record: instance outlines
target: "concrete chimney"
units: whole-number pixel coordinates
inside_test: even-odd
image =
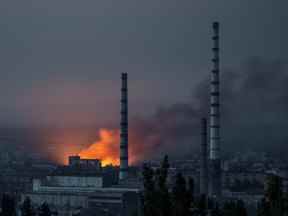
[[[122,78],[121,97],[121,117],[120,128],[121,126],[120,135],[120,166],[119,179],[122,180],[126,178],[127,178],[128,174],[128,97],[127,78],[128,77],[127,73],[122,73]]]
[[[214,21],[213,26],[213,30],[214,34],[213,38],[213,54],[214,56],[212,60],[213,64],[213,67],[211,75],[210,96],[210,175],[211,173],[210,180],[210,185],[209,190],[210,196],[216,197],[216,198],[221,196],[222,187],[221,186],[221,169],[220,146],[220,100],[219,96],[220,90],[219,86],[220,82],[219,75],[219,23]]]
[[[207,120],[206,118],[202,118],[201,123],[201,148],[200,175],[200,193],[207,196],[208,192],[208,157],[207,138]]]

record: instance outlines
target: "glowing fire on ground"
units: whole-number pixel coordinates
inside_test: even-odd
[[[120,139],[119,132],[118,130],[100,129],[99,134],[99,140],[94,143],[88,147],[89,148],[83,150],[78,154],[81,158],[86,159],[100,159],[102,163],[102,165],[119,165],[119,145]]]
[[[112,165],[116,166],[120,164],[119,158],[120,142],[120,129],[111,129],[101,128],[97,133],[98,137],[95,142],[91,144],[84,147],[85,143],[87,144],[87,137],[91,137],[95,135],[95,130],[88,131],[87,133],[82,131],[71,131],[59,133],[52,137],[58,138],[48,142],[52,143],[60,140],[61,145],[58,146],[56,151],[52,153],[52,159],[58,163],[65,165],[69,164],[68,163],[68,157],[77,155],[84,159],[100,159],[103,166]],[[140,144],[137,138],[137,133],[133,133],[133,130],[129,135],[129,165],[136,164],[143,159],[144,155],[145,146]]]

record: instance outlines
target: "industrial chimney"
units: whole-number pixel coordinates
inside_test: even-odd
[[[119,179],[122,180],[126,178],[127,178],[128,174],[128,98],[127,79],[127,73],[122,73],[122,78],[121,97],[121,117],[120,128],[121,126],[120,135],[120,166]]]
[[[220,109],[219,96],[220,90],[219,85],[220,81],[219,76],[219,23],[214,21],[213,26],[214,35],[213,38],[214,47],[213,45],[213,54],[214,56],[212,60],[213,64],[213,69],[211,74],[210,99],[210,175],[211,173],[210,180],[210,184],[209,190],[210,196],[217,198],[221,196],[222,187],[221,186],[221,168],[220,145]]]
[[[202,118],[201,123],[201,152],[200,171],[200,193],[207,196],[208,190],[208,158],[207,139],[207,120],[206,118]]]

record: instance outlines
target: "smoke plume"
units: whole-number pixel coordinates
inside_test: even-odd
[[[286,130],[288,126],[288,72],[286,62],[266,60],[259,58],[252,58],[236,70],[222,70],[221,75],[221,151],[226,153],[245,150],[266,151],[278,156],[283,156],[287,150],[288,134]],[[187,158],[199,152],[200,140],[200,118],[209,116],[209,71],[207,71],[207,77],[192,90],[191,100],[184,103],[179,103],[168,106],[159,107],[152,116],[148,117],[130,115],[129,128],[129,152],[130,158],[133,163],[149,159],[161,157],[165,154],[175,157]],[[117,124],[111,127],[100,127],[109,129],[101,131],[99,127],[89,128],[34,130],[30,132],[19,130],[18,140],[12,141],[24,146],[26,150],[32,149],[47,155],[54,160],[62,163],[67,162],[67,157],[72,154],[79,154],[88,157],[100,157],[108,163],[118,163],[119,149],[119,128]],[[10,142],[5,136],[9,135],[8,131],[1,130],[3,134],[2,138]]]
[[[221,146],[223,152],[246,150],[267,151],[277,155],[287,149],[288,135],[285,130],[288,128],[288,73],[286,64],[279,61],[269,61],[258,58],[252,58],[243,64],[239,71],[231,71],[227,70],[221,73],[221,131],[222,141]],[[135,154],[142,158],[152,158],[160,154],[168,153],[173,156],[186,156],[197,152],[200,144],[200,117],[209,116],[209,80],[208,77],[196,87],[189,103],[175,104],[169,107],[162,107],[157,110],[154,115],[149,118],[142,118],[138,117],[133,119],[131,125],[132,134],[139,141],[131,144]]]

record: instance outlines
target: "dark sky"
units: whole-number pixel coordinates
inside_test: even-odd
[[[211,69],[211,23],[216,20],[221,21],[222,65],[223,70],[237,70],[241,64],[252,56],[257,56],[270,60],[287,61],[288,38],[287,17],[288,2],[283,0],[274,1],[262,0],[243,0],[239,1],[213,0],[186,1],[164,0],[61,0],[1,0],[0,7],[0,99],[0,125],[80,125],[99,124],[118,121],[120,73],[124,71],[129,73],[130,101],[131,115],[149,115],[160,106],[167,106],[171,104],[192,101],[193,90],[200,80],[205,79]]]

